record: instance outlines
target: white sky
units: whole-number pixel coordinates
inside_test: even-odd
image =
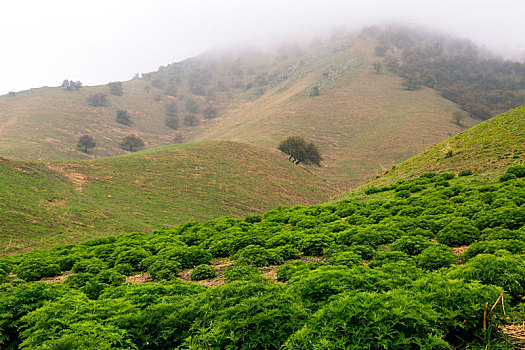
[[[363,25],[399,21],[421,24],[464,37],[501,52],[524,55],[525,51],[525,0],[367,0],[361,1],[345,0],[93,0],[3,0],[0,4],[0,94],[44,86],[59,86],[64,79],[80,80],[86,85],[102,84],[112,81],[129,79],[136,73],[151,72],[161,66],[193,56],[215,47],[283,40],[286,36],[311,35],[337,27],[359,28]]]

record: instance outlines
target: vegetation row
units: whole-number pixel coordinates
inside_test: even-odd
[[[511,344],[501,331],[504,322],[523,320],[525,288],[525,166],[514,166],[496,183],[483,183],[464,171],[461,183],[453,173],[427,173],[413,180],[403,180],[389,186],[369,188],[367,198],[317,206],[280,207],[261,215],[250,216],[242,220],[225,217],[202,223],[190,222],[173,229],[161,229],[152,234],[134,233],[3,258],[0,262],[0,346],[6,349],[90,349],[95,343],[99,349],[120,348],[135,349],[392,349],[511,348]],[[181,273],[189,269],[192,280],[214,278],[217,258],[233,262],[224,273],[224,283],[214,287],[179,280]],[[150,274],[154,282],[139,284],[124,283],[127,276],[146,272]],[[277,283],[262,276],[259,267],[276,266]],[[64,282],[47,283],[39,280],[63,274],[68,276]]]

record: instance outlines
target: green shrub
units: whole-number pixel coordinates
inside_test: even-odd
[[[88,281],[92,280],[95,276],[94,274],[90,273],[80,272],[82,273],[76,273],[67,277],[65,281],[65,284],[75,289],[79,289],[84,286],[85,286]]]
[[[269,249],[269,251],[277,254],[283,258],[284,260],[295,259],[299,258],[300,254],[300,251],[292,245],[288,244],[289,245],[279,246],[275,248]]]
[[[478,228],[472,225],[471,221],[466,218],[456,218],[441,230],[438,233],[436,238],[439,243],[454,247],[471,244],[473,242],[478,239],[480,234]]]
[[[346,266],[351,267],[361,264],[363,261],[361,258],[361,256],[351,251],[342,251],[344,252],[337,253],[333,255],[327,261],[329,264],[334,265],[342,265]]]
[[[365,189],[364,193],[367,195],[373,194],[376,193],[381,192],[381,189],[375,186],[371,186],[373,187],[370,187],[366,189]]]
[[[23,260],[19,265],[14,268],[13,272],[20,278],[26,281],[36,281],[41,279],[45,277],[51,277],[58,276],[61,272],[60,266],[54,262],[51,258],[43,256],[26,256]]]
[[[213,278],[217,276],[217,274],[215,270],[212,266],[204,264],[195,267],[190,274],[190,276],[191,280],[196,281]]]
[[[416,263],[418,267],[428,270],[435,270],[443,267],[452,266],[450,265],[458,259],[456,257],[448,246],[440,244],[433,244],[423,250],[416,258]]]
[[[131,265],[136,272],[139,268],[141,261],[151,255],[151,253],[141,248],[132,248],[134,249],[127,250],[120,253],[116,258],[115,265],[123,264],[127,264]]]
[[[521,255],[511,255],[505,251],[497,251],[498,255],[488,254],[480,254],[469,260],[463,265],[458,266],[448,274],[452,278],[460,278],[469,281],[479,281],[484,284],[500,286],[516,300],[518,300],[525,295],[525,256]]]
[[[178,261],[173,260],[169,260],[160,258],[152,263],[147,269],[148,273],[152,276],[152,278],[158,281],[163,280],[172,280],[176,278],[178,274],[182,270],[181,265]]]
[[[0,270],[0,284],[5,283],[6,283],[10,280],[9,279],[8,273],[1,269]]]
[[[98,282],[107,284],[112,286],[116,286],[120,285],[125,282],[126,278],[125,276],[115,271],[109,270],[105,270],[101,272],[96,276],[95,280]]]
[[[368,260],[372,258],[375,254],[375,249],[368,245],[367,245],[354,244],[350,246],[349,251],[354,253],[358,255],[364,260]]]
[[[517,165],[509,167],[506,171],[506,173],[514,174],[517,178],[520,178],[525,177],[525,165]]]
[[[472,171],[470,169],[467,169],[460,171],[458,174],[459,177],[468,176],[472,175]]]
[[[431,244],[428,239],[429,238],[419,235],[404,235],[399,238],[393,243],[391,244],[391,248],[405,253],[411,256],[414,256],[419,254],[426,248]]]
[[[276,272],[276,276],[278,281],[285,282],[294,276],[301,273],[309,270],[308,266],[304,262],[300,261],[291,261],[293,262],[288,262],[279,267]]]
[[[262,275],[260,271],[255,266],[251,265],[245,265],[239,264],[241,265],[234,265],[229,267],[225,269],[224,277],[228,283],[229,282],[240,280],[262,280]]]
[[[500,182],[504,182],[516,179],[517,178],[515,174],[511,173],[504,173],[504,174],[500,176],[499,180]]]
[[[450,349],[449,345],[441,339],[443,332],[437,327],[442,317],[428,304],[422,303],[409,293],[402,291],[394,291],[386,293],[374,293],[350,292],[336,299],[310,317],[303,328],[291,336],[284,345],[283,349],[376,349]]]
[[[78,273],[84,272],[94,274],[98,274],[99,272],[108,268],[108,265],[103,261],[97,258],[90,258],[88,259],[84,259],[77,261],[74,265],[72,269],[73,272]]]
[[[381,266],[385,264],[393,262],[406,261],[410,259],[408,255],[405,253],[401,251],[382,251],[377,253],[374,257],[374,259],[370,262],[369,266],[372,267],[376,267]]]
[[[278,254],[260,246],[254,245],[249,245],[236,253],[233,257],[240,264],[246,264],[253,265],[259,267],[282,264],[284,259]]]
[[[134,270],[132,266],[132,265],[125,263],[121,264],[118,264],[113,267],[113,270],[116,272],[125,276],[130,276],[134,274]]]

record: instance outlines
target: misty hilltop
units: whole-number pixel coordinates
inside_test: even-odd
[[[311,170],[344,189],[360,183],[381,171],[485,119],[523,103],[524,64],[494,59],[469,41],[397,25],[370,27],[359,33],[340,32],[326,38],[313,38],[306,44],[284,44],[268,52],[253,51],[213,52],[165,66],[129,81],[90,87],[74,86],[67,80],[63,87],[36,89],[0,97],[0,153],[15,158],[61,160],[109,157],[127,153],[121,142],[131,134],[143,139],[146,147],[201,140],[235,140],[273,149],[283,139],[291,135],[302,135],[318,144],[325,158],[322,168]],[[90,134],[97,146],[86,150],[77,146],[79,136]],[[453,113],[462,113],[458,120],[453,119]]]

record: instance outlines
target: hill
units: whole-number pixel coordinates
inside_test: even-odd
[[[348,200],[328,205],[283,207],[241,220],[225,217],[202,223],[187,223],[176,228],[159,230],[152,234],[134,233],[91,240],[80,244],[58,247],[0,259],[0,345],[4,348],[45,348],[90,349],[96,341],[97,348],[180,349],[380,349],[516,349],[523,345],[525,278],[525,181],[517,178],[499,182],[480,181],[467,185],[457,182],[452,174],[434,174],[396,184],[393,198],[362,201]],[[525,176],[525,165],[518,176]]]
[[[291,163],[276,151],[269,151],[253,146],[231,142],[201,142],[150,149],[124,156],[96,160],[69,162],[34,162],[0,159],[0,217],[0,240],[1,254],[14,253],[34,248],[81,241],[91,237],[105,236],[134,231],[150,232],[158,228],[172,226],[188,221],[202,221],[226,215],[240,217],[263,212],[280,205],[313,204],[328,200],[337,191],[318,177]]]
[[[464,170],[469,170],[473,173],[488,176],[500,175],[507,167],[518,164],[525,165],[525,105],[509,111],[482,123],[451,138],[393,167],[367,183],[367,185],[390,184],[401,179],[412,178],[428,172],[449,172],[458,173]]]
[[[122,83],[122,96],[112,95],[108,86],[86,87],[72,91],[61,88],[38,89],[0,97],[0,155],[11,158],[58,160],[97,158],[126,154],[118,145],[124,136],[132,133],[144,138],[147,147],[151,147],[185,141],[222,139],[245,142],[273,149],[285,137],[298,134],[317,142],[325,159],[324,167],[313,171],[345,190],[362,182],[381,171],[477,123],[475,119],[466,117],[460,125],[453,124],[451,114],[460,108],[427,86],[413,92],[403,88],[401,78],[385,69],[377,75],[373,65],[383,61],[374,54],[375,40],[344,34],[303,44],[283,45],[275,50],[261,53],[257,51],[215,52],[163,67],[156,72],[143,74],[141,78]],[[81,134],[91,134],[98,145],[87,154],[82,152],[75,146]],[[108,101],[106,108],[89,106],[86,98],[96,93],[106,93]],[[119,123],[115,119],[118,110],[127,110],[133,123],[130,127]]]

